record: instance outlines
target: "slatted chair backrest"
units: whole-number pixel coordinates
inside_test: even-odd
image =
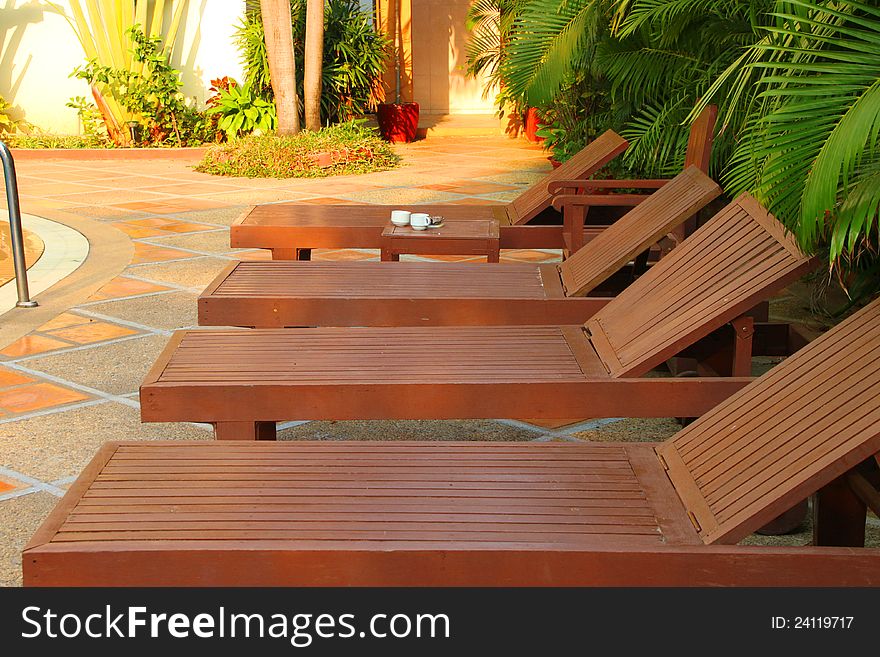
[[[717,105],[708,105],[702,111],[691,126],[685,159],[684,167],[695,166],[705,173],[708,173],[709,169],[714,138],[714,132],[718,111]]]
[[[695,167],[690,167],[600,233],[558,267],[567,296],[585,296],[636,256],[652,246],[673,228],[686,220],[704,207],[721,193],[721,187]]]
[[[548,189],[549,183],[560,180],[588,178],[628,147],[628,142],[610,129],[591,142],[566,162],[526,190],[506,206],[508,219],[511,224],[524,224],[550,206],[552,197]]]
[[[705,543],[735,543],[880,450],[880,299],[841,323],[670,439],[657,450],[680,497]]]
[[[626,289],[585,324],[595,348],[612,377],[641,375],[750,309],[813,268],[817,261],[803,254],[792,236],[751,196],[744,194],[725,208]]]

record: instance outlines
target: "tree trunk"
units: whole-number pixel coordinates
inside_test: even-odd
[[[292,23],[289,0],[259,0],[265,36],[271,82],[275,100],[277,119],[277,132],[282,135],[297,134],[300,130],[300,124],[297,104],[295,64],[293,46]]]
[[[316,131],[321,129],[321,108],[320,104],[322,79],[324,16],[324,0],[307,0],[306,27],[304,57],[304,103],[305,125],[307,130]]]

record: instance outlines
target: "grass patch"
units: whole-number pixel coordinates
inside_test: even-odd
[[[257,178],[314,178],[388,170],[398,165],[399,158],[388,144],[379,138],[375,131],[357,122],[348,122],[323,129],[317,132],[303,132],[294,136],[278,136],[273,134],[253,135],[224,144],[210,147],[203,160],[196,167],[197,171],[217,175]]]

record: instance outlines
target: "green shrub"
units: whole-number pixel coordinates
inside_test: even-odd
[[[357,0],[329,0],[325,6],[325,17],[321,105],[322,121],[325,125],[357,118],[375,110],[383,95],[381,76],[385,69],[385,58],[391,42],[375,29],[370,14],[363,12]],[[238,47],[242,54],[247,83],[267,99],[272,97],[263,28],[259,12],[253,12],[244,19],[237,32]],[[304,49],[306,0],[290,0],[299,98],[303,96]]]
[[[133,61],[143,65],[142,71],[133,71],[99,64],[97,59],[92,59],[84,66],[75,68],[73,75],[93,85],[99,83],[107,86],[122,107],[139,119],[140,129],[136,139],[137,145],[159,145],[184,146],[201,144],[206,141],[210,128],[208,121],[180,91],[182,85],[179,71],[170,66],[160,37],[149,37],[136,25],[125,32],[132,42]]]
[[[195,170],[216,175],[274,178],[311,178],[382,171],[395,167],[400,160],[390,146],[372,130],[363,126],[361,122],[348,122],[313,132],[305,131],[295,136],[278,136],[274,134],[252,135],[224,144],[211,146]]]
[[[232,139],[241,135],[248,135],[256,131],[264,133],[274,130],[276,123],[276,116],[274,103],[259,97],[248,83],[241,86],[230,80],[224,88],[219,88],[216,95],[206,113],[210,115],[216,115],[219,119],[217,127],[225,133],[228,139]]]
[[[101,141],[111,141],[107,129],[106,125],[100,111],[94,103],[90,102],[84,97],[80,96],[71,99],[66,106],[76,110],[81,122],[83,134],[85,138]]]
[[[8,140],[8,136],[16,132],[19,128],[27,127],[27,122],[20,119],[13,118],[10,114],[12,107],[8,101],[2,96],[0,96],[0,134],[4,139]]]

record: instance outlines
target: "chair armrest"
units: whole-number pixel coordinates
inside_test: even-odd
[[[552,194],[557,194],[565,190],[573,190],[584,188],[593,190],[600,189],[616,189],[620,188],[647,189],[658,189],[664,186],[669,180],[665,179],[631,180],[608,179],[604,180],[580,179],[569,179],[552,181],[548,185],[548,191]]]
[[[564,210],[565,207],[580,206],[607,206],[614,207],[619,206],[634,207],[650,197],[650,195],[628,194],[607,194],[603,195],[585,194],[572,194],[570,195],[557,195],[553,197],[552,202],[553,207],[558,211]]]

